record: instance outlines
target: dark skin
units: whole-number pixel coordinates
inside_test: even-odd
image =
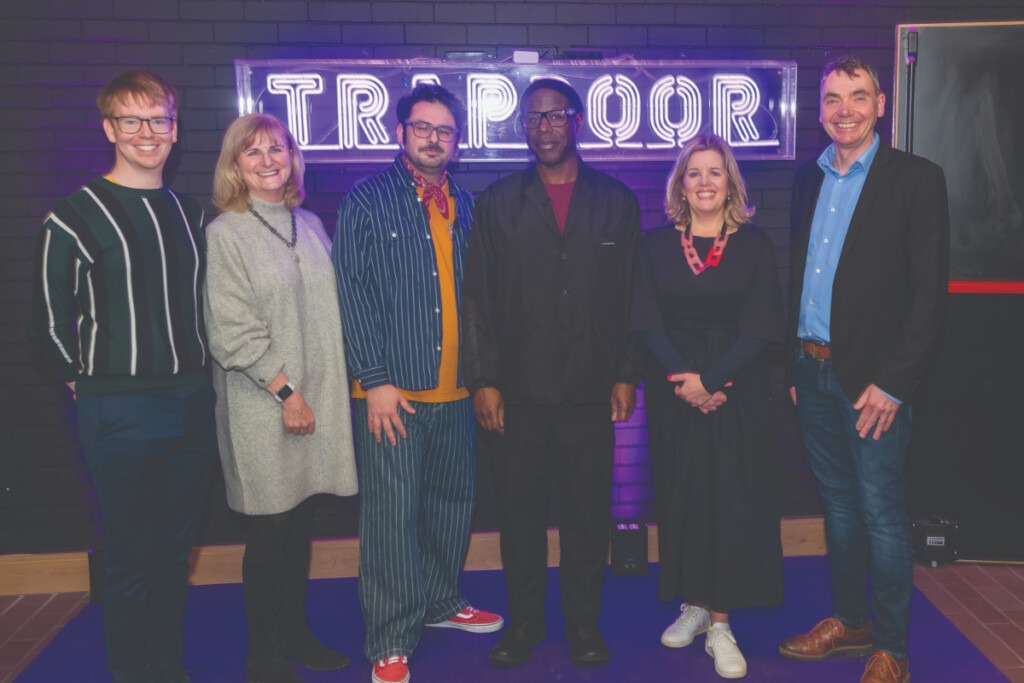
[[[536,158],[535,168],[542,181],[549,184],[561,184],[575,181],[579,170],[579,158],[577,150],[577,137],[583,122],[583,113],[578,113],[561,127],[552,126],[544,117],[537,128],[527,130],[527,144]],[[500,435],[504,435],[504,400],[500,390],[494,387],[484,387],[474,392],[473,398],[475,417],[482,428]],[[635,407],[636,399],[635,385],[626,383],[615,383],[612,389],[610,398],[611,420],[617,422],[629,420]],[[571,104],[566,96],[554,90],[543,88],[533,91],[523,104],[523,112],[546,112],[570,108]]]

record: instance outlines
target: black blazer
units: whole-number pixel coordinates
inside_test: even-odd
[[[904,402],[911,399],[942,321],[948,287],[949,217],[945,179],[941,168],[928,160],[881,145],[868,173],[841,252],[833,287],[830,328],[833,366],[844,393],[853,401],[871,383]],[[787,372],[787,386],[793,386],[793,364],[810,227],[824,174],[814,161],[797,170],[792,197],[791,246]]]
[[[462,341],[463,372],[466,384],[472,391],[484,386],[498,387],[507,403],[529,405],[583,404],[609,401],[613,383],[638,381],[638,349],[629,332],[628,311],[635,248],[639,230],[638,198],[621,182],[581,163],[563,233],[559,231],[548,194],[534,167],[497,180],[477,198],[463,282]]]

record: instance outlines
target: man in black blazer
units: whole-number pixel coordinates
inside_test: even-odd
[[[493,662],[509,665],[526,662],[535,644],[545,637],[544,608],[547,546],[547,495],[553,474],[558,484],[561,596],[573,662],[600,665],[609,655],[597,626],[608,547],[615,421],[628,420],[635,404],[636,356],[629,341],[628,304],[639,219],[638,198],[622,183],[581,163],[577,150],[577,135],[584,115],[580,96],[561,80],[539,79],[523,92],[521,118],[536,164],[493,183],[477,200],[467,258],[463,290],[463,374],[473,396],[475,413],[494,463],[502,555],[509,596],[510,628],[489,655]]]
[[[913,574],[910,526],[904,500],[904,467],[911,428],[910,402],[941,324],[947,288],[949,219],[945,179],[937,164],[883,145],[873,128],[886,107],[874,68],[860,59],[845,57],[826,65],[821,83],[820,121],[833,142],[816,161],[798,170],[792,204],[790,315],[787,384],[796,407],[805,447],[823,496],[833,598],[833,614],[805,634],[788,638],[780,646],[781,655],[798,660],[820,660],[837,653],[858,654],[873,650],[861,683],[901,683],[910,679],[906,642]],[[869,571],[872,585],[870,611],[866,593]]]

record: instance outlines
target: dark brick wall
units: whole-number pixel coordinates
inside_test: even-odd
[[[879,65],[884,88],[891,93],[895,23],[1024,19],[1022,0],[846,1],[838,0],[587,2],[451,2],[428,0],[380,2],[193,0],[45,0],[41,2],[3,3],[0,16],[0,296],[4,314],[0,320],[0,553],[81,549],[94,541],[98,524],[90,487],[75,446],[73,407],[62,387],[52,385],[31,367],[24,330],[28,315],[33,235],[53,202],[109,168],[111,157],[93,102],[96,92],[110,77],[129,66],[151,66],[177,84],[182,92],[180,143],[171,164],[170,184],[209,204],[210,182],[222,131],[235,115],[234,58],[376,58],[443,57],[446,50],[482,50],[503,61],[519,46],[555,55],[565,48],[599,49],[606,57],[790,59],[799,63],[798,161],[814,157],[826,141],[816,122],[816,86],[820,64],[837,53],[855,51]],[[758,208],[758,223],[774,238],[785,277],[789,186],[793,162],[747,162],[742,166]],[[649,492],[643,425],[640,419],[620,432],[618,501]],[[310,207],[330,226],[341,194],[367,169],[311,166],[307,174]],[[661,222],[661,188],[669,164],[626,165],[610,170],[632,186],[641,198],[645,227]],[[809,512],[807,475],[796,458],[789,458],[782,495],[787,513]],[[206,541],[226,540],[238,533],[216,492]],[[322,532],[351,533],[352,505],[333,505]],[[477,191],[510,168],[456,169],[463,181]],[[779,405],[784,452],[796,453],[789,414]],[[886,138],[892,120],[886,117],[880,126]],[[479,518],[487,523],[486,504]]]

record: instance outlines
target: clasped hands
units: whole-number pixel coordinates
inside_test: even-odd
[[[699,410],[705,415],[716,410],[728,400],[727,395],[720,390],[711,394],[705,388],[698,373],[692,372],[683,372],[669,375],[667,379],[675,384],[674,391],[676,395],[682,399],[689,405]],[[731,386],[731,382],[725,385]]]

